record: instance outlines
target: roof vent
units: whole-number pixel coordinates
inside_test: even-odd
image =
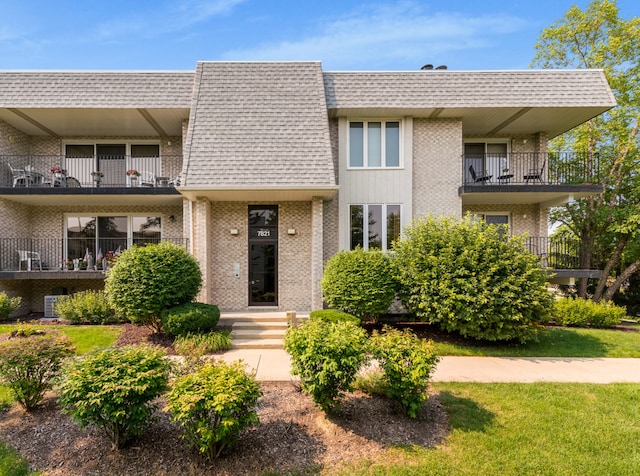
[[[433,68],[434,68],[432,64],[426,64],[420,68],[422,69],[420,70],[433,70]]]
[[[441,65],[434,68],[437,70],[446,70],[449,68],[445,65]]]

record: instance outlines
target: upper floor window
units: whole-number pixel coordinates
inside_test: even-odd
[[[359,246],[364,249],[370,249],[387,250],[391,248],[393,241],[399,238],[401,229],[401,206],[397,204],[359,204],[350,206],[350,249],[354,249]]]
[[[400,121],[354,121],[349,123],[349,167],[356,168],[395,168],[400,167]]]

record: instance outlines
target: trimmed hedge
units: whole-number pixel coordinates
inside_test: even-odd
[[[219,309],[216,305],[194,302],[189,302],[161,312],[161,321],[163,330],[168,334],[174,336],[183,336],[189,334],[206,333],[215,329],[219,321],[220,315]]]
[[[340,251],[327,261],[321,284],[322,289],[326,303],[333,308],[338,309],[363,319],[374,318],[386,312],[394,299],[396,292],[397,282],[393,274],[391,266],[391,258],[382,251],[366,251],[358,248],[351,251]]]
[[[603,328],[614,327],[620,324],[622,319],[626,317],[626,308],[607,302],[598,302],[577,298],[561,298],[554,303],[554,307],[555,321],[557,325],[573,327],[588,327]]]
[[[309,320],[317,320],[325,322],[352,322],[356,324],[360,324],[360,319],[352,315],[338,310],[330,309],[324,310],[318,310],[312,311],[309,315]]]
[[[87,290],[70,295],[62,296],[56,300],[54,307],[56,314],[61,318],[67,320],[72,324],[107,324],[120,322],[111,306],[104,292],[100,291]]]

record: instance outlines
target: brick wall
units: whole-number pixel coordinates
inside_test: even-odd
[[[462,166],[461,162],[462,148],[462,126],[460,120],[432,120],[415,118],[413,124],[413,216],[423,216],[428,213],[461,216],[461,200],[458,195]]]
[[[494,204],[476,205],[468,205],[464,206],[463,211],[465,213],[469,212],[478,214],[496,212],[510,214],[510,228],[512,235],[526,233],[532,237],[547,237],[547,222],[546,211],[541,213],[539,206],[536,204]]]

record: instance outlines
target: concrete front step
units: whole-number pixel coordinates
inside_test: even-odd
[[[230,327],[232,331],[232,348],[241,349],[282,349],[284,346],[284,336],[288,326],[286,312],[282,311],[275,312],[271,311],[268,312],[245,312],[223,313],[218,326],[223,326]],[[297,321],[305,321],[308,317],[308,313],[296,313]]]

